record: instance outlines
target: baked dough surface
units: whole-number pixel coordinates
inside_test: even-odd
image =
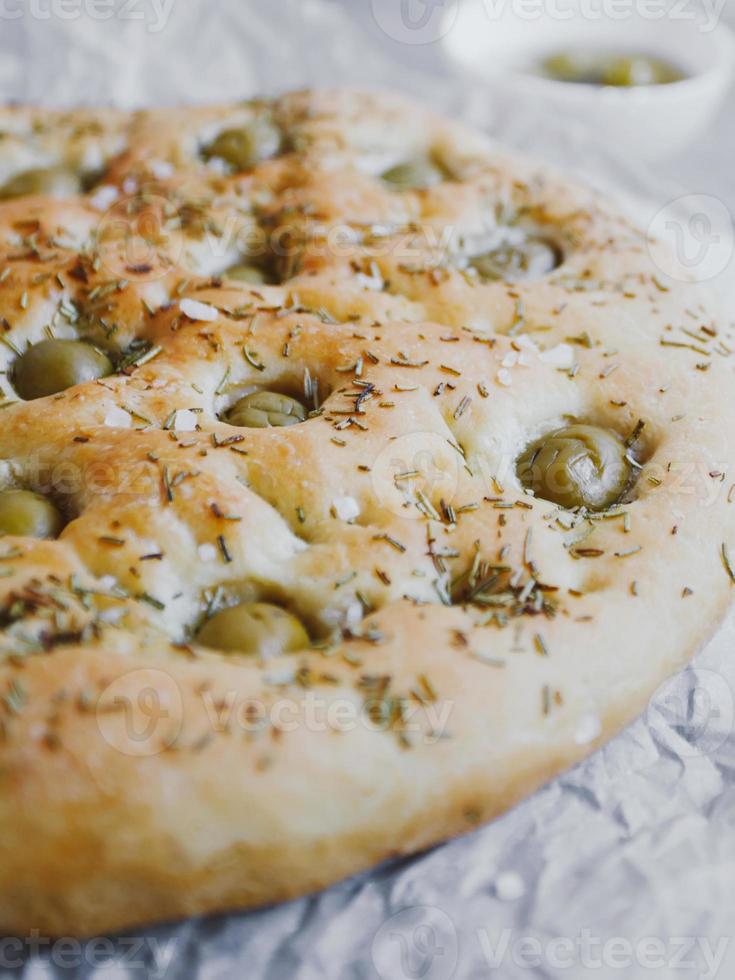
[[[67,523],[58,541],[0,538],[0,927],[5,933],[87,935],[188,915],[259,905],[306,893],[394,855],[411,853],[485,822],[596,747],[642,711],[657,685],[702,646],[725,612],[733,587],[722,553],[734,539],[735,400],[729,328],[696,284],[665,278],[643,233],[591,191],[501,152],[485,139],[393,97],[353,92],[287,94],[269,108],[289,141],[284,153],[238,175],[204,162],[199,151],[221,131],[248,122],[258,105],[136,113],[2,111],[0,184],[31,167],[61,166],[101,172],[87,194],[69,198],[25,197],[0,203],[0,487],[37,489],[59,500]],[[571,516],[522,490],[514,465],[524,446],[572,418],[638,437],[636,486],[616,511],[598,519]],[[276,601],[305,622],[315,647],[262,663],[198,646],[195,631],[207,611],[240,599]],[[19,400],[10,382],[17,352],[49,336],[89,338],[123,364],[122,372],[31,403]],[[510,220],[532,223],[557,242],[565,260],[538,281],[481,283],[461,266],[467,247]],[[320,412],[288,429],[240,429],[221,419],[238,396],[259,387],[302,393]],[[225,272],[259,241],[282,253],[288,276],[278,285],[250,286],[227,279]],[[452,176],[428,190],[395,193],[378,176],[390,167],[430,152]]]

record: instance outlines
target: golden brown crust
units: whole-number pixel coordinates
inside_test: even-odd
[[[201,161],[200,145],[258,111],[253,105],[121,115],[4,110],[17,135],[0,149],[4,175],[15,175],[41,144],[55,161],[103,160],[108,171],[84,197],[19,199],[0,205],[0,390],[0,487],[27,487],[54,495],[69,522],[56,542],[0,540],[0,927],[9,932],[89,934],[177,916],[262,904],[315,889],[392,855],[410,853],[484,822],[584,755],[640,712],[658,683],[697,650],[722,616],[732,589],[721,548],[734,537],[730,493],[735,421],[727,331],[696,286],[663,277],[642,234],[588,191],[501,154],[483,139],[387,96],[324,92],[287,95],[269,109],[288,136],[287,152],[245,174],[227,174]],[[571,518],[522,491],[514,464],[524,446],[571,417],[609,427],[627,437],[645,422],[635,446],[641,469],[630,499],[605,519]],[[203,649],[194,637],[206,609],[241,597],[277,602],[300,616],[316,647],[263,664]],[[11,387],[13,359],[49,334],[92,339],[122,364],[120,373],[36,402],[20,402]],[[537,282],[482,284],[463,268],[462,255],[508,217],[534,224],[562,248],[564,264]],[[221,419],[227,408],[255,386],[314,398],[320,413],[288,429],[236,429]],[[255,236],[284,243],[280,285],[251,287],[221,278]],[[393,194],[378,177],[386,168],[425,151],[442,160],[454,179],[427,191]]]

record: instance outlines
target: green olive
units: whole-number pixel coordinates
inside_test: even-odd
[[[225,652],[231,652],[258,656],[264,658],[278,656],[282,654],[306,649],[310,646],[309,638],[301,622],[290,613],[272,604],[260,602],[245,602],[219,611],[206,621],[198,635],[198,641],[204,645]]]
[[[285,395],[266,390],[253,392],[239,399],[227,414],[227,421],[234,426],[259,428],[288,426],[304,421],[308,415],[305,407],[297,400]]]
[[[630,482],[632,468],[626,454],[626,445],[617,433],[592,425],[576,424],[555,431],[537,440],[525,449],[517,463],[517,473],[523,485],[540,497],[568,509],[583,507],[590,511],[606,510],[620,500]]]
[[[603,75],[603,85],[624,87],[645,86],[671,83],[684,79],[684,74],[672,65],[659,59],[645,56],[613,57],[606,66]]]
[[[242,282],[253,285],[266,285],[271,281],[264,270],[252,264],[244,263],[239,263],[227,269],[224,274],[226,278]]]
[[[536,236],[530,236],[518,244],[505,243],[492,250],[473,257],[469,262],[470,267],[476,271],[481,279],[490,281],[499,280],[513,281],[527,279],[539,279],[554,270],[560,263],[560,254],[555,245],[546,239]]]
[[[547,58],[541,66],[547,76],[559,81],[604,86],[629,87],[665,84],[682,80],[686,76],[677,67],[661,59],[644,55],[613,55],[590,51],[561,53]]]
[[[25,490],[5,490],[0,493],[0,535],[22,536],[43,539],[57,537],[63,525],[62,517],[54,504],[39,494]]]
[[[543,72],[549,77],[558,81],[586,84],[602,84],[599,60],[597,56],[590,54],[567,52],[563,52],[547,57],[542,64]]]
[[[25,400],[31,400],[58,393],[73,386],[109,375],[112,371],[112,364],[106,355],[91,344],[81,341],[66,339],[49,339],[32,346],[16,360],[12,368],[12,382],[19,396]]]
[[[279,129],[266,118],[257,118],[248,124],[241,127],[224,130],[209,144],[202,149],[202,154],[205,160],[216,158],[224,160],[234,171],[245,171],[253,169],[257,164],[278,154],[282,144],[282,135]]]
[[[5,199],[31,195],[46,195],[56,197],[64,197],[73,196],[80,193],[82,189],[82,181],[77,175],[60,167],[54,168],[35,168],[20,172],[8,180],[0,189],[0,199]]]
[[[422,157],[394,166],[382,174],[382,180],[398,192],[426,189],[437,185],[443,181],[445,177],[443,170],[429,158]]]

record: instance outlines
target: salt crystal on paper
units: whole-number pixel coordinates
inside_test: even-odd
[[[510,902],[518,900],[525,894],[526,888],[524,881],[517,872],[512,871],[500,874],[496,879],[495,884],[495,889],[497,896],[501,901]]]

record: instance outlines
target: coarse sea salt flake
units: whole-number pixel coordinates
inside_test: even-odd
[[[198,546],[198,554],[200,561],[207,562],[215,560],[217,556],[217,550],[213,544],[205,543]]]
[[[111,406],[107,411],[104,420],[104,425],[113,428],[130,428],[132,425],[132,419],[129,412],[117,406]]]
[[[535,353],[539,353],[539,349],[535,342],[526,334],[522,334],[514,340],[514,344],[519,347]]]
[[[126,615],[127,611],[124,607],[116,607],[103,610],[98,613],[98,619],[110,625],[118,625]]]
[[[363,605],[358,599],[348,605],[345,611],[345,626],[350,629],[357,627],[362,620],[363,616]]]
[[[195,431],[197,422],[197,418],[195,413],[188,409],[180,409],[175,412],[173,424],[173,429],[177,431]]]
[[[358,273],[355,278],[359,285],[369,290],[380,291],[384,288],[384,282],[381,276],[370,276],[363,273]]]
[[[99,187],[89,199],[90,203],[96,210],[105,211],[117,200],[119,193],[117,188],[111,185],[104,185]]]
[[[180,311],[192,320],[206,321],[211,322],[218,318],[218,311],[214,306],[190,299],[184,299],[179,302]]]
[[[360,514],[360,506],[354,497],[348,496],[334,498],[332,505],[336,516],[341,520],[348,522],[357,518]]]
[[[602,730],[601,722],[598,716],[593,714],[588,714],[581,718],[575,732],[575,743],[579,745],[585,745],[594,741],[601,734]]]
[[[543,362],[553,367],[563,369],[569,369],[574,366],[575,356],[573,348],[568,344],[562,343],[541,353],[538,358]]]
[[[497,379],[498,383],[504,386],[508,386],[512,385],[512,377],[510,371],[505,368],[501,368],[497,374]]]
[[[159,160],[155,160],[150,163],[150,172],[156,179],[163,180],[172,176],[174,171],[172,164],[168,162]]]

